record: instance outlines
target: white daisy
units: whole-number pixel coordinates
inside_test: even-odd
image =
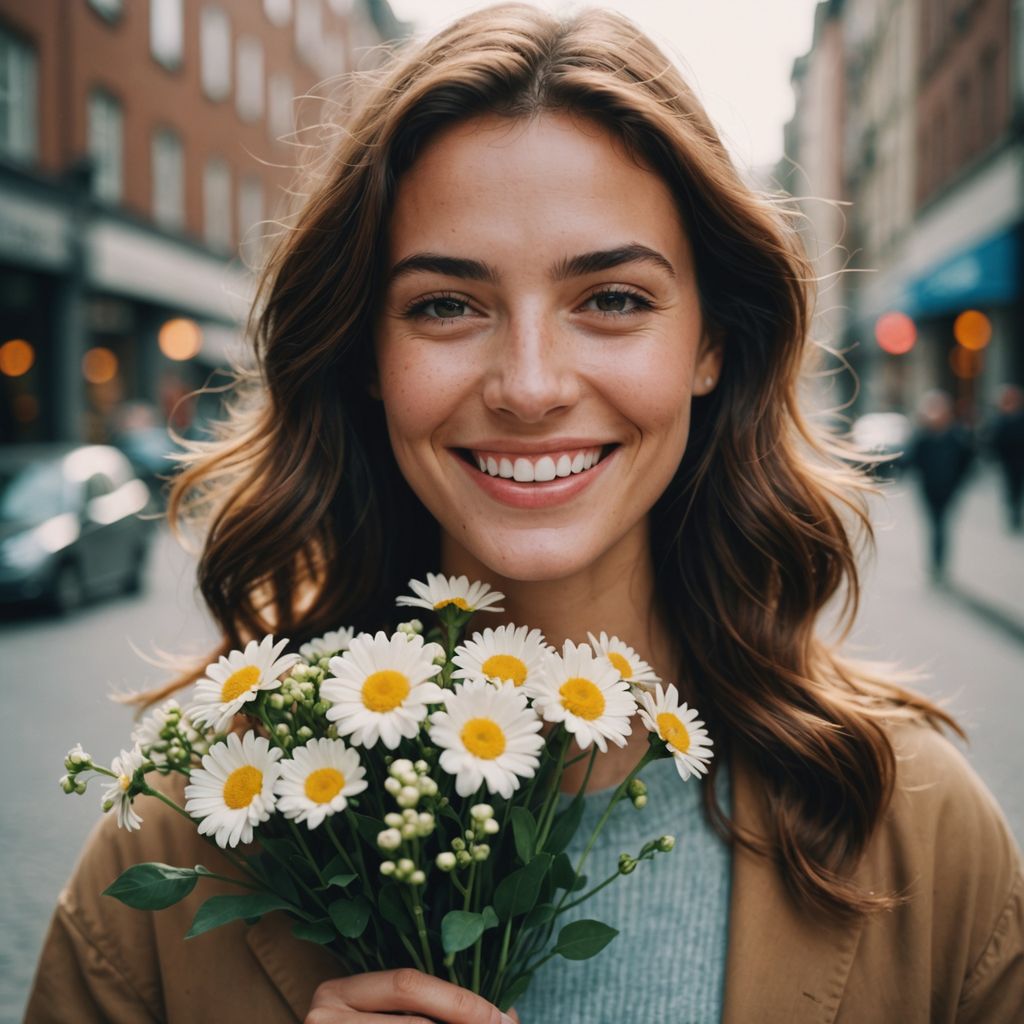
[[[373,636],[362,634],[354,638],[348,650],[329,661],[330,675],[321,682],[320,696],[332,704],[325,715],[336,724],[339,736],[350,736],[353,745],[371,748],[379,739],[390,749],[396,749],[402,738],[413,738],[427,715],[429,703],[442,703],[445,693],[430,680],[441,671],[441,666],[433,664],[434,645],[425,645],[422,636],[396,633],[390,638],[381,630]]]
[[[347,808],[348,797],[358,794],[367,788],[364,769],[355,750],[348,747],[339,739],[319,738],[294,749],[291,758],[280,761],[280,776],[274,787],[278,809],[287,818],[306,823],[309,830],[318,827],[325,818]]]
[[[609,636],[603,630],[598,637],[588,631],[588,638],[596,656],[606,658],[620,674],[621,678],[632,686],[646,690],[661,681],[650,665],[640,657],[635,650],[615,636]]]
[[[275,804],[274,787],[280,773],[281,749],[271,748],[267,739],[250,730],[241,739],[234,733],[229,734],[225,742],[215,744],[203,758],[201,767],[190,772],[190,783],[185,787],[186,811],[195,818],[202,819],[197,831],[203,835],[213,835],[220,848],[252,842],[254,827],[269,818]]]
[[[492,590],[488,584],[480,582],[470,583],[467,576],[449,577],[439,574],[427,573],[427,584],[411,579],[409,585],[417,597],[401,596],[396,601],[397,606],[415,606],[437,611],[454,604],[460,610],[473,612],[485,610],[499,613],[505,609],[494,605],[504,598],[504,594]]]
[[[174,698],[161,705],[139,722],[131,734],[131,739],[142,751],[144,755],[160,768],[167,764],[166,751],[175,732],[179,733],[193,746],[202,738],[193,725],[188,715]]]
[[[512,682],[517,687],[522,685],[542,671],[547,656],[554,653],[554,648],[547,644],[540,630],[506,625],[496,629],[488,628],[456,647],[453,658],[456,668],[451,675],[455,679],[486,679],[494,683]]]
[[[273,635],[266,635],[260,643],[251,639],[243,651],[234,650],[206,668],[206,676],[196,684],[195,699],[188,712],[195,723],[210,726],[215,732],[223,732],[237,712],[261,690],[272,690],[280,687],[279,677],[299,659],[298,654],[279,655],[288,642],[287,637],[274,644]]]
[[[647,692],[641,693],[639,714],[645,726],[664,740],[674,759],[677,770],[683,780],[708,773],[706,765],[713,755],[711,748],[713,743],[704,727],[704,722],[697,719],[697,709],[689,709],[686,703],[678,704],[678,692],[675,686],[670,685],[664,690],[657,684],[654,694]]]
[[[300,647],[300,655],[309,662],[313,663],[325,656],[333,656],[347,650],[354,636],[355,630],[350,627],[342,627],[336,630],[330,631],[320,637],[314,638]]]
[[[553,654],[548,657],[544,673],[528,688],[535,709],[545,720],[560,723],[574,736],[578,746],[583,750],[594,742],[603,753],[607,749],[606,738],[623,747],[631,730],[630,719],[636,708],[636,702],[626,682],[622,681],[617,670],[604,657],[596,658],[588,644],[575,645],[566,639],[562,655]]]
[[[431,714],[430,741],[442,749],[440,764],[443,770],[456,777],[456,792],[463,797],[473,795],[484,782],[490,792],[509,799],[520,784],[520,778],[531,778],[539,765],[539,753],[546,740],[539,734],[543,723],[528,705],[526,694],[511,684],[494,685],[483,679],[474,679],[456,685],[452,691],[446,691],[445,709]]]
[[[104,811],[109,811],[116,807],[118,826],[129,831],[140,829],[143,820],[133,807],[133,797],[131,790],[134,773],[141,767],[146,759],[137,745],[130,751],[122,749],[120,756],[113,759],[110,770],[119,776],[108,784],[102,793],[102,806]]]

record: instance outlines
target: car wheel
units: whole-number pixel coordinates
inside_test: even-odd
[[[74,611],[84,603],[85,596],[81,573],[77,566],[71,562],[65,562],[60,565],[55,576],[51,593],[51,605],[56,612],[63,615]]]

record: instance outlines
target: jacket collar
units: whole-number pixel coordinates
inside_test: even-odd
[[[752,1020],[790,1024],[833,1024],[860,938],[861,925],[839,925],[822,918],[800,913],[772,862],[737,845],[733,853],[723,1024],[747,1024]],[[269,914],[247,930],[247,944],[269,978],[281,994],[299,1022],[304,1019],[319,983],[340,975],[338,963],[325,949],[291,936],[291,920],[281,913]],[[736,825],[757,835],[766,835],[763,801],[752,767],[734,755],[732,766],[733,808]]]
[[[769,858],[754,854],[737,844],[734,848],[724,1006],[722,1024],[744,1024],[753,1020],[791,1024],[832,1024],[836,1016],[862,931],[861,924],[838,924],[823,917],[801,912],[789,895],[781,875]],[[733,758],[734,819],[738,826],[761,837],[767,834],[764,801],[753,770],[742,758]]]

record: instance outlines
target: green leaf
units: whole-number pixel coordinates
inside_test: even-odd
[[[335,875],[343,874],[347,872],[349,867],[348,862],[339,854],[334,855],[327,863],[322,872],[324,877],[328,879]]]
[[[580,875],[576,880],[572,887],[571,891],[574,892],[584,889],[588,880],[588,875]]]
[[[524,920],[522,927],[526,930],[542,926],[555,917],[555,906],[550,903],[541,903],[536,906],[529,912]]]
[[[459,910],[454,910],[447,913],[442,920],[441,925],[442,946],[446,954],[451,954],[459,952],[473,945],[483,933],[486,926],[483,914]]]
[[[505,987],[496,1004],[502,1012],[509,1010],[514,1004],[527,990],[533,975],[532,971],[517,976]]]
[[[376,837],[384,828],[384,823],[375,818],[352,811],[352,816],[355,821],[359,835],[376,851]]]
[[[516,850],[517,854],[524,865],[529,864],[533,857],[536,840],[537,824],[531,812],[525,807],[516,806],[511,809],[510,816]]]
[[[357,875],[350,873],[332,875],[327,881],[327,885],[340,888],[344,888],[357,878]]]
[[[560,932],[554,951],[566,959],[577,961],[589,959],[602,951],[618,933],[616,929],[595,920],[581,920],[566,925]]]
[[[493,904],[500,919],[506,921],[516,916],[527,913],[536,903],[542,882],[550,867],[552,860],[551,854],[543,853],[537,855],[529,864],[505,877],[495,890]]]
[[[297,922],[292,929],[292,934],[299,939],[323,945],[328,943],[336,937],[336,932],[332,924],[329,920],[322,919],[314,922]]]
[[[481,913],[484,920],[484,930],[497,926],[500,922],[496,913],[491,905],[486,905]]]
[[[236,895],[232,894],[211,896],[198,910],[186,938],[193,938],[228,923],[241,919],[255,919],[270,911],[291,908],[291,904],[276,894],[267,892],[256,892],[250,894]]]
[[[372,908],[369,902],[362,896],[357,896],[354,900],[340,899],[330,904],[328,912],[333,923],[339,934],[344,937],[354,939],[361,936],[366,927],[369,920]]]
[[[402,889],[397,883],[391,883],[380,888],[377,900],[379,910],[384,920],[407,935],[415,934],[415,926],[402,895]]]
[[[577,795],[567,809],[558,816],[545,844],[544,849],[554,855],[561,853],[569,844],[576,832],[581,821],[584,809],[584,803],[582,795]]]
[[[551,878],[554,885],[557,889],[569,890],[575,882],[575,872],[568,854],[561,852],[554,860],[551,872]]]
[[[144,863],[132,866],[125,871],[104,891],[104,895],[113,896],[130,907],[142,910],[158,910],[172,906],[191,893],[199,877],[199,873],[193,868],[181,868],[159,863]]]

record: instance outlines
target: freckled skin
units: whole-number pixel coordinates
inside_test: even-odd
[[[413,253],[429,252],[484,261],[498,271],[498,284],[421,271],[394,281],[377,315],[375,338],[379,396],[384,404],[391,443],[401,472],[442,527],[444,568],[485,580],[564,581],[585,575],[591,591],[603,580],[620,580],[649,560],[647,514],[669,482],[687,446],[691,396],[708,391],[704,378],[718,379],[722,352],[704,333],[688,239],[667,186],[656,174],[637,165],[618,142],[593,122],[560,114],[546,114],[533,120],[512,122],[489,115],[447,130],[433,140],[399,184],[389,233],[390,267]],[[523,510],[504,506],[481,491],[450,449],[493,438],[536,440],[559,435],[585,437],[622,446],[601,477],[564,506]],[[558,281],[548,271],[553,265],[574,255],[639,242],[668,258],[676,274],[644,261]],[[655,304],[647,311],[628,298],[595,300],[595,296],[626,288]],[[440,301],[414,318],[405,314],[408,307],[429,297]]]

